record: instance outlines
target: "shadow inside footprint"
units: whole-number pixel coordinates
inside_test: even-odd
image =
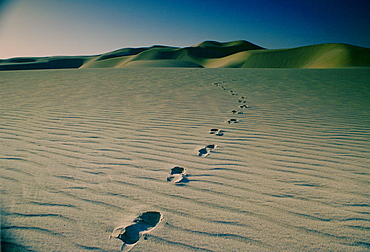
[[[125,251],[129,251],[139,240],[142,236],[148,233],[155,228],[162,218],[161,212],[152,211],[148,211],[139,215],[133,222],[134,224],[122,228],[116,229],[120,231],[118,235],[113,237],[122,240],[123,244],[121,250]]]
[[[244,113],[236,110],[232,110],[232,113],[235,114],[242,114]]]
[[[211,151],[215,149],[217,146],[213,144],[212,145],[208,145],[205,147],[199,150],[198,156],[202,156],[205,157],[209,155]]]
[[[219,130],[215,128],[214,128],[210,130],[210,134],[216,134]]]
[[[208,154],[208,152],[205,146],[204,148],[200,149],[198,155],[199,156],[203,156]]]
[[[223,130],[215,129],[216,128],[210,130],[210,134],[214,134],[218,136],[223,136],[224,135],[224,131]]]
[[[175,166],[177,167],[172,168],[170,173],[168,177],[167,176],[167,181],[174,183],[185,183],[189,182],[187,178],[185,177],[187,176],[186,171],[183,167]]]
[[[176,174],[183,174],[185,173],[185,169],[182,167],[177,166],[171,169],[171,173],[170,173],[171,175]]]
[[[224,131],[223,130],[219,130],[216,134],[218,136],[223,136],[224,135]]]
[[[236,119],[230,119],[227,121],[229,124],[234,123],[238,123],[238,120]]]

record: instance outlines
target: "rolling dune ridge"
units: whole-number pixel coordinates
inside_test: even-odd
[[[94,56],[83,56],[28,58],[15,58],[4,60],[0,60],[0,70],[60,69],[65,68],[132,68],[165,67],[214,68],[335,68],[358,67],[370,67],[370,49],[344,44],[323,44],[307,46],[289,49],[269,50],[263,48],[246,41],[240,40],[230,42],[222,43],[214,41],[206,41],[194,46],[182,48],[165,46],[154,46],[146,48],[126,48],[100,55]]]
[[[120,69],[72,69],[0,72],[2,108],[1,133],[2,247],[9,250],[35,251],[119,251],[124,239],[108,239],[114,229],[129,224],[142,213],[160,213],[164,220],[150,225],[153,230],[135,244],[131,251],[367,251],[370,247],[368,232],[370,220],[369,211],[370,91],[368,83],[370,72],[369,68],[331,69],[214,69],[195,68],[187,69],[124,68]],[[120,65],[123,57],[141,57],[120,67],[140,65],[154,57],[171,57],[178,49],[156,48],[153,52],[130,50],[117,52],[117,56],[91,58],[84,66],[110,60],[111,67]],[[216,43],[196,45],[196,48],[216,46],[222,54],[233,52],[228,46],[226,52]],[[169,181],[168,174],[179,174],[187,170],[183,180]],[[317,55],[305,60],[304,66],[318,66]],[[263,49],[249,51],[254,62]],[[237,52],[225,57],[240,63]],[[339,54],[333,53],[325,59],[330,62]],[[189,62],[203,66],[202,60]],[[217,58],[206,63],[217,65]]]

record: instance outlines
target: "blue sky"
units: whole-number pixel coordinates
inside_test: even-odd
[[[287,48],[324,43],[345,43],[370,48],[370,1],[360,0],[255,0],[110,0],[0,0],[0,59],[22,56],[79,55],[90,55],[103,53],[126,47],[144,47],[158,44],[182,47],[194,45],[206,40],[214,40],[222,42],[237,40],[246,40],[269,49]]]

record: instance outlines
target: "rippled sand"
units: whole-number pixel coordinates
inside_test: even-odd
[[[114,229],[131,224],[142,212],[153,211],[160,213],[163,219],[147,236],[140,239],[130,251],[367,251],[370,247],[369,230],[370,88],[370,70],[363,68],[329,70],[287,69],[152,69],[92,69],[0,72],[2,118],[1,123],[2,246],[11,251],[119,251],[123,242],[118,239],[108,240]],[[187,170],[183,180],[167,181],[172,169],[178,166]]]

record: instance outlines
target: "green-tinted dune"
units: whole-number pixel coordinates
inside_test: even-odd
[[[322,44],[288,49],[270,50],[260,47],[249,42],[240,40],[236,41],[223,43],[212,41],[206,41],[194,46],[182,48],[163,46],[154,46],[146,48],[126,48],[100,55],[94,56],[84,56],[29,58],[16,58],[4,60],[0,60],[0,70],[18,70],[41,69],[74,68],[124,68],[128,67],[132,68],[155,67],[180,67],[229,68],[334,68],[357,67],[370,67],[370,49],[344,44]]]
[[[23,70],[44,69],[57,69],[74,68],[78,68],[82,66],[86,60],[90,57],[72,57],[74,56],[65,57],[59,56],[61,57],[53,57],[31,58],[14,58],[6,60],[0,60],[0,70]]]
[[[321,44],[290,49],[255,51],[248,52],[249,55],[242,67],[247,68],[331,68],[354,67],[359,67],[370,66],[370,49],[343,44]]]

